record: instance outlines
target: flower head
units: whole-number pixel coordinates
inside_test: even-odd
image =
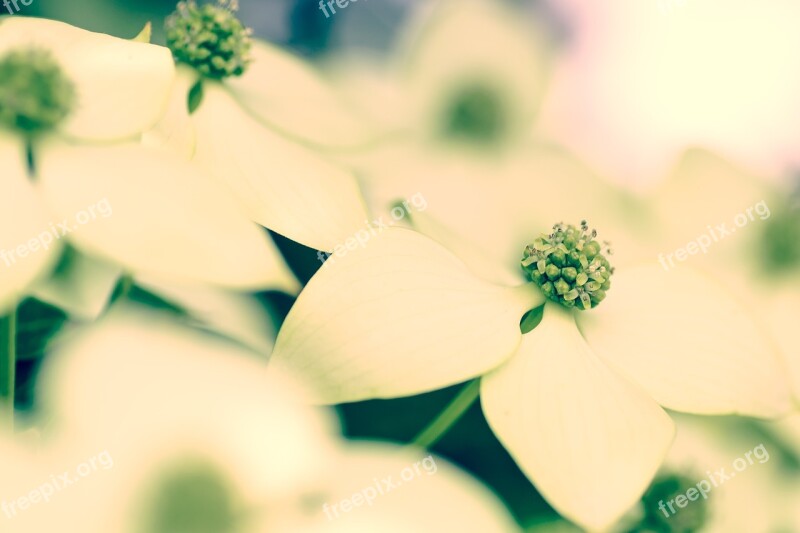
[[[44,49],[28,48],[12,51],[0,59],[0,79],[5,80],[0,86],[0,125],[30,136],[56,128],[67,116],[75,105],[76,96],[74,84],[66,76],[50,52]]]
[[[203,76],[212,79],[222,79],[243,74],[252,60],[251,53],[251,31],[244,26],[234,13],[238,8],[236,0],[220,0],[219,5],[209,4],[198,6],[194,0],[178,3],[178,9],[165,21],[167,46],[171,49],[176,60],[192,67]]]
[[[560,223],[553,225],[553,232],[537,239],[533,244],[526,247],[521,265],[527,275],[542,291],[548,298],[565,306],[586,310],[593,308],[603,300],[611,285],[610,278],[614,271],[605,256],[600,251],[602,246],[594,239],[597,235],[596,229],[589,231],[586,221],[582,221],[580,229]]]

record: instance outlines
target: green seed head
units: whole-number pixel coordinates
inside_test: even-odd
[[[192,0],[179,3],[176,11],[166,19],[165,25],[167,44],[177,62],[186,64],[197,70],[202,76],[212,79],[222,79],[243,74],[251,61],[251,32],[236,17],[235,12],[238,8],[236,0],[219,0],[217,4],[205,4],[200,6]]]
[[[591,309],[600,303],[605,297],[611,285],[610,278],[614,271],[605,256],[601,252],[601,245],[595,239],[597,232],[588,228],[586,221],[582,221],[580,228],[560,223],[553,226],[553,232],[542,236],[526,247],[521,265],[528,277],[537,284],[548,298],[570,308],[574,307],[583,310]],[[611,251],[606,244],[606,254],[611,255]]]
[[[0,127],[8,128],[29,137],[55,129],[69,114],[75,105],[76,95],[74,85],[64,74],[56,61],[48,51],[32,48],[11,51],[0,59]]]

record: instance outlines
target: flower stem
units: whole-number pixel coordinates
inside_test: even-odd
[[[7,418],[7,421],[13,424],[14,408],[15,382],[16,358],[16,326],[17,322],[16,309],[12,309],[8,314],[0,317],[0,401],[8,411],[2,415]]]
[[[480,390],[480,379],[475,379],[463,388],[450,403],[411,443],[422,448],[428,448],[437,442],[461,417],[474,402],[478,398]]]

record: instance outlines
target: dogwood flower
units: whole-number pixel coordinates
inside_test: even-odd
[[[800,211],[790,183],[779,185],[748,169],[707,151],[695,150],[687,153],[673,169],[668,178],[646,198],[647,209],[657,221],[653,226],[659,234],[660,249],[646,248],[651,257],[658,256],[664,267],[672,271],[693,265],[707,270],[721,280],[761,318],[762,324],[781,351],[794,385],[796,395],[800,396],[800,354],[793,331],[793,324],[800,311],[800,289],[798,283],[800,272]],[[676,256],[676,250],[690,249],[695,253]]]
[[[791,53],[800,43],[792,21],[800,15],[800,6],[789,1],[765,5],[745,2],[660,0],[649,2],[625,1],[559,0],[551,3],[569,28],[570,37],[543,108],[542,129],[609,174],[626,181],[650,182],[662,174],[688,146],[702,146],[758,168],[760,172],[774,172],[797,164],[800,151],[795,127],[800,111],[795,95],[800,88],[797,56]]]
[[[104,449],[113,460],[113,466],[96,472],[52,498],[47,511],[54,523],[69,523],[83,531],[235,531],[239,532],[354,531],[435,531],[446,525],[465,529],[471,526],[487,531],[519,531],[507,511],[487,489],[442,459],[429,457],[437,469],[434,476],[421,469],[420,452],[386,444],[364,442],[353,446],[335,437],[336,425],[328,412],[308,407],[301,387],[289,377],[268,373],[265,362],[254,359],[252,354],[226,342],[185,329],[148,310],[118,306],[96,324],[67,336],[44,370],[42,394],[44,410],[56,422],[43,438],[50,464],[73,465]],[[382,500],[356,503],[343,512],[340,501],[374,493]],[[401,477],[408,487],[397,486],[380,495],[375,488],[377,476],[395,486]],[[412,480],[403,470],[416,464],[421,474]],[[458,508],[460,517],[447,510]]]
[[[546,84],[551,52],[545,30],[538,25],[534,17],[496,2],[482,0],[448,1],[438,2],[433,9],[417,9],[410,23],[406,24],[392,57],[381,66],[357,55],[344,57],[330,67],[354,105],[360,106],[385,133],[434,144],[440,149],[459,146],[472,150],[508,149],[530,138],[532,127]]]
[[[99,257],[128,270],[239,288],[272,286],[291,287],[296,283],[260,229],[240,214],[238,206],[220,188],[178,158],[156,148],[140,146],[138,136],[161,118],[175,74],[168,49],[90,32],[58,22],[14,16],[0,22],[0,153],[5,172],[0,180],[3,230],[0,234],[4,275],[0,295],[0,306],[12,305],[34,281],[44,276],[54,265],[64,240],[88,256]],[[110,215],[93,221],[81,220],[82,213],[101,202],[107,204]]]
[[[347,170],[325,158],[306,144],[338,146],[364,142],[368,132],[352,114],[348,113],[316,73],[299,60],[265,43],[252,39],[249,32],[235,16],[236,3],[227,1],[199,6],[191,1],[180,3],[176,12],[166,20],[167,43],[179,65],[179,82],[176,86],[167,118],[150,133],[148,142],[169,146],[189,157],[202,169],[232,191],[251,219],[299,243],[322,250],[331,250],[360,228],[367,216],[356,181]]]
[[[522,263],[529,283],[510,287],[483,281],[444,246],[409,229],[389,229],[366,246],[323,266],[300,295],[280,331],[272,358],[275,369],[289,368],[313,382],[323,404],[412,395],[480,377],[480,392],[484,413],[495,434],[545,498],[564,516],[590,530],[606,529],[640,498],[668,450],[674,426],[662,408],[705,414],[733,413],[770,417],[786,412],[791,404],[789,388],[776,353],[746,309],[711,280],[689,269],[667,273],[655,262],[613,271],[609,256],[586,226],[559,225],[527,245]]]
[[[462,186],[461,197],[468,203],[495,196],[490,188],[512,180],[521,166],[517,158],[531,151],[535,153],[525,163],[538,159],[543,168],[550,153],[533,143],[531,131],[545,85],[550,54],[544,32],[533,20],[524,20],[521,13],[494,2],[483,0],[438,2],[433,9],[420,9],[406,26],[389,60],[382,59],[380,63],[352,54],[331,65],[333,76],[354,105],[359,106],[381,130],[382,142],[361,151],[344,155],[347,163],[355,167],[370,206],[379,213],[399,199],[421,190],[430,198],[432,211],[451,226],[463,227],[463,213],[453,208],[451,202],[439,201],[455,186]]]

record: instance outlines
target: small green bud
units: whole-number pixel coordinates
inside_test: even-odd
[[[73,84],[66,76],[50,52],[41,49],[32,48],[11,51],[0,59],[0,127],[8,128],[29,137],[55,129],[67,117],[74,107],[76,99],[76,92]]]
[[[549,299],[556,301],[567,307],[574,307],[585,310],[595,307],[606,297],[606,291],[610,289],[610,278],[614,270],[601,252],[601,246],[595,239],[597,232],[588,228],[584,220],[579,229],[572,225],[556,224],[553,228],[553,232],[536,239],[533,245],[526,246],[521,264],[529,279],[538,285]]]
[[[219,0],[218,4],[205,4],[199,7],[194,0],[180,2],[176,11],[166,19],[165,25],[167,45],[171,50],[176,61],[191,66],[203,76],[212,79],[222,79],[243,74],[251,61],[251,32],[236,17],[235,12],[238,8],[236,0]]]
[[[588,260],[592,260],[600,251],[600,245],[596,241],[592,241],[585,245],[583,251],[585,255]]]

